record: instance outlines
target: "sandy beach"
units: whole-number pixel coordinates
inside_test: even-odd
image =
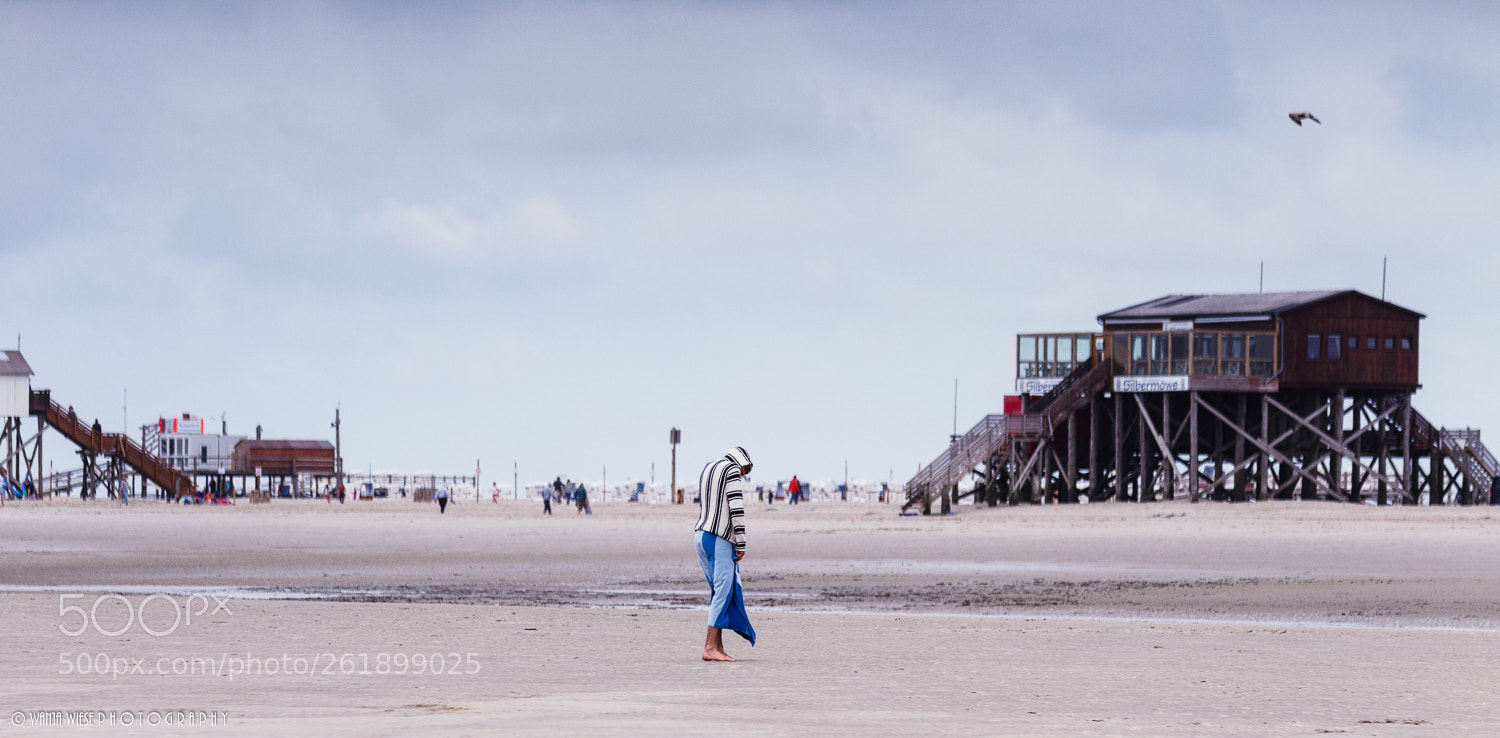
[[[334,505],[305,501],[213,508],[60,500],[0,509],[0,595],[13,625],[0,661],[5,729],[20,734],[62,734],[93,718],[120,734],[390,735],[403,734],[712,734],[728,725],[745,734],[1142,735],[1421,735],[1500,732],[1500,705],[1491,692],[1500,678],[1500,521],[1488,509],[1382,508],[1326,503],[1101,505],[972,509],[947,517],[899,517],[890,505],[824,503],[751,507],[744,583],[760,644],[728,643],[735,665],[700,662],[706,589],[689,546],[695,508],[596,503],[591,517],[560,506],[550,519],[533,503],[460,502],[440,517],[435,506],[392,500]]]

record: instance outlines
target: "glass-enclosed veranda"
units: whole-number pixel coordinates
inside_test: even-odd
[[[1056,333],[1052,334],[1022,334],[1017,336],[1017,379],[1042,379],[1067,377],[1079,365],[1087,362],[1092,354],[1094,340],[1098,334],[1086,333]]]
[[[1117,364],[1117,373],[1133,376],[1181,376],[1270,377],[1276,374],[1276,334],[1271,332],[1261,333],[1195,331],[1170,332],[1156,331],[1152,332],[1121,332],[1112,334],[1112,354]]]

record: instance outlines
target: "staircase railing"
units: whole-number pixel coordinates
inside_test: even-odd
[[[1038,415],[1010,415],[992,414],[986,416],[964,435],[956,439],[933,462],[922,469],[906,484],[907,500],[903,510],[916,503],[932,490],[946,490],[1007,445],[1015,435],[1039,435],[1043,429],[1042,417]]]
[[[1411,436],[1414,443],[1429,450],[1437,450],[1452,461],[1468,479],[1476,498],[1488,501],[1490,488],[1495,477],[1500,475],[1500,465],[1480,440],[1480,432],[1476,429],[1448,429],[1436,427],[1416,409],[1411,408]],[[1383,410],[1399,403],[1399,399],[1392,397],[1386,399]],[[1395,416],[1396,423],[1399,427],[1399,416]]]
[[[1478,431],[1473,429],[1453,430],[1441,429],[1441,447],[1444,454],[1454,461],[1468,478],[1471,486],[1475,488],[1476,499],[1481,497],[1487,502],[1489,497],[1492,481],[1500,472],[1496,467],[1495,459],[1480,441]]]
[[[32,413],[45,414],[46,422],[78,446],[100,453],[113,453],[144,477],[170,493],[173,497],[193,493],[196,489],[191,477],[172,467],[125,435],[112,433],[95,433],[92,427],[86,425],[73,413],[65,410],[42,391],[32,391]]]
[[[1479,429],[1445,429],[1442,430],[1445,436],[1449,436],[1462,442],[1465,451],[1471,456],[1492,476],[1500,475],[1500,462],[1497,462],[1496,458],[1482,443]]]
[[[1072,373],[1030,408],[1030,412],[1044,414],[1054,427],[1069,418],[1071,414],[1086,404],[1094,394],[1108,385],[1113,378],[1113,368],[1109,362],[1093,359],[1077,367]]]
[[[917,503],[933,490],[945,491],[998,451],[1003,450],[1013,436],[1036,436],[1048,433],[1089,400],[1092,395],[1107,385],[1113,375],[1113,367],[1107,362],[1093,358],[1077,367],[1057,385],[1031,405],[1023,415],[987,415],[966,434],[954,440],[947,449],[930,464],[919,471],[906,485],[907,500],[903,510]]]

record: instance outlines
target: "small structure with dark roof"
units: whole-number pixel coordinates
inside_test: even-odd
[[[237,444],[232,455],[234,471],[240,474],[260,474],[266,476],[286,476],[309,475],[316,477],[330,477],[335,474],[336,466],[334,445],[326,441],[310,440],[266,440],[244,439]]]
[[[1275,392],[1282,387],[1414,390],[1419,386],[1417,345],[1421,313],[1350,290],[1211,295],[1170,295],[1097,316],[1108,338],[1105,350],[1116,363],[1116,388],[1126,392],[1137,385],[1223,391]]]
[[[0,417],[11,418],[24,417],[30,415],[30,381],[33,371],[19,350],[5,350],[0,352]]]

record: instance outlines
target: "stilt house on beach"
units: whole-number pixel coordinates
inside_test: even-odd
[[[1410,405],[1419,387],[1419,329],[1423,314],[1352,290],[1214,295],[1170,295],[1099,315],[1100,331],[1017,336],[1017,402],[1007,401],[1007,413],[986,416],[907,483],[907,505],[929,513],[935,501],[946,510],[965,496],[980,502],[1062,502],[1212,498],[1237,501],[1295,497],[1389,504],[1486,504],[1500,466],[1480,441],[1479,430],[1437,428]],[[960,482],[973,474],[973,490],[959,494]]]

